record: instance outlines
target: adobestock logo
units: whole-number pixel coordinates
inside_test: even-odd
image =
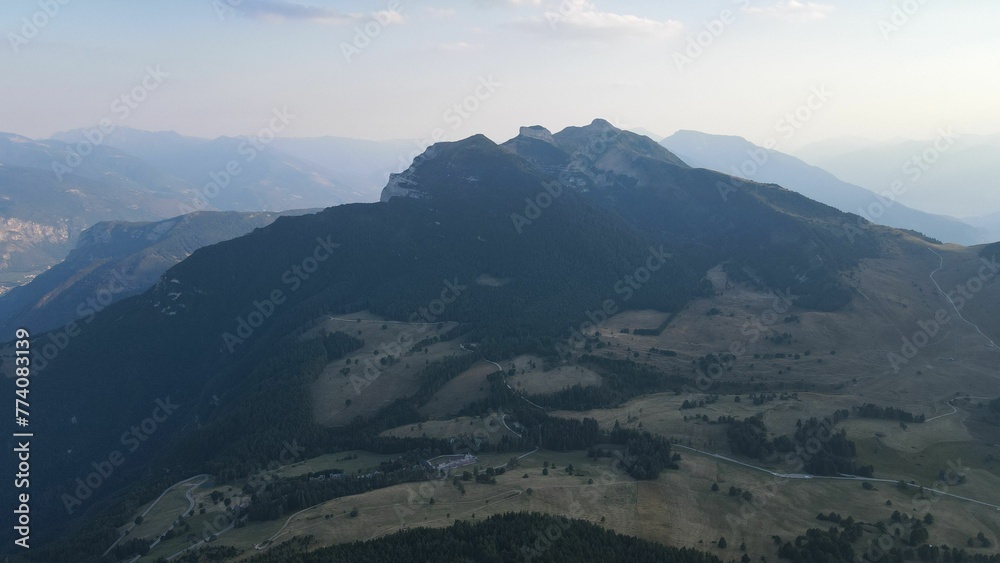
[[[109,118],[101,118],[96,128],[84,130],[82,134],[83,140],[73,145],[69,145],[67,153],[62,162],[53,161],[51,167],[58,181],[62,181],[64,176],[71,173],[84,162],[85,158],[92,154],[96,148],[103,145],[109,135],[113,133],[118,126]],[[157,90],[171,74],[164,71],[158,66],[146,66],[146,73],[134,87],[116,97],[111,103],[109,109],[116,117],[119,122],[125,122],[140,105],[148,99],[150,92]]]
[[[28,44],[37,37],[44,28],[61,13],[62,7],[69,4],[71,0],[39,0],[37,4],[39,9],[29,17],[23,17],[21,21],[22,25],[18,32],[8,32],[8,41],[15,54],[19,53],[22,47]]]
[[[245,315],[236,318],[236,327],[233,332],[226,332],[222,334],[223,344],[230,354],[234,352],[236,348],[252,337],[255,331],[264,325],[266,321],[272,317],[278,308],[286,302],[289,294],[298,291],[304,282],[309,279],[319,269],[320,265],[330,258],[333,250],[339,247],[340,243],[334,243],[329,235],[324,239],[317,236],[316,240],[317,244],[311,253],[285,270],[280,279],[289,288],[287,293],[279,288],[275,288],[262,300],[254,300],[251,305],[251,310]]]
[[[403,22],[403,17],[401,13],[403,6],[399,0],[391,0],[388,4],[386,10],[375,11],[371,12],[370,17],[363,25],[356,26],[354,36],[351,42],[341,42],[340,47],[342,55],[347,63],[352,63],[354,57],[359,55],[371,45],[373,41],[380,37],[386,28],[395,23]]]
[[[195,189],[195,195],[190,204],[182,204],[178,207],[183,214],[209,209],[209,200],[214,199],[238,177],[242,174],[245,166],[253,162],[266,147],[276,139],[278,134],[284,131],[297,116],[285,106],[280,109],[276,107],[272,109],[272,115],[268,122],[267,126],[261,128],[253,135],[242,141],[236,148],[237,154],[243,157],[243,163],[234,158],[228,161],[222,169],[209,172],[209,182],[200,190]]]
[[[87,500],[116,472],[117,468],[124,464],[128,454],[134,453],[160,428],[180,406],[176,404],[172,404],[169,396],[164,399],[156,399],[154,408],[149,417],[144,419],[138,424],[132,426],[120,436],[120,442],[127,452],[117,449],[110,452],[106,458],[91,463],[93,471],[82,477],[76,478],[74,482],[76,486],[72,495],[63,493],[61,499],[68,514],[72,515]]]
[[[892,35],[899,32],[921,10],[928,0],[906,0],[901,3],[893,5],[892,12],[888,18],[879,20],[878,25],[878,29],[884,40],[889,41]]]

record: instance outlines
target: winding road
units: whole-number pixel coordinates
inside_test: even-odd
[[[189,502],[189,508],[181,515],[184,516],[191,514],[195,506],[195,502],[191,493],[197,488],[209,480],[210,476],[206,474],[199,474],[176,483],[165,489],[150,505],[140,516],[144,518],[166,494],[178,487],[191,481],[197,479],[201,479],[196,483],[192,484],[185,494],[185,496]],[[137,524],[133,522],[129,526],[102,555],[106,555],[123,539],[136,528]],[[175,526],[172,524],[167,529],[156,535],[156,538],[150,546],[151,548],[157,545],[160,541],[160,537]]]
[[[505,384],[510,391],[533,407],[537,408],[544,411],[544,407],[542,407],[532,402],[512,388],[506,379],[506,374],[504,370],[501,365],[496,362],[483,358],[483,360],[492,364],[496,366],[498,370],[502,375]],[[464,349],[464,345],[460,345]]]
[[[959,409],[952,404],[952,400],[948,400],[948,405],[953,409],[952,412],[939,415],[926,419],[925,422],[930,422],[934,420],[953,415],[957,413]]]
[[[674,447],[690,451],[771,475],[777,478],[803,480],[830,480],[876,482],[894,484],[898,484],[900,480],[869,478],[851,475],[829,476],[819,476],[815,475],[782,473],[736,460],[719,454],[677,444],[670,444]],[[924,490],[936,494],[974,503],[1000,511],[1000,505],[929,488]],[[919,484],[910,486],[920,487]]]
[[[944,259],[942,255],[932,249],[928,249],[940,259],[940,266],[932,272],[929,277],[941,294],[945,296],[945,297],[952,306],[955,312],[960,319],[971,326],[990,343],[993,348],[998,348],[995,342],[986,335],[978,326],[967,319],[963,316],[954,302],[948,294],[943,290],[933,276],[944,267]]]

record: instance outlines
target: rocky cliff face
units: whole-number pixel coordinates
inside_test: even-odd
[[[551,132],[547,129],[541,126],[535,126],[521,127],[519,131],[519,135],[527,138],[531,138],[554,144],[556,143]]]
[[[46,330],[76,319],[81,313],[81,305],[98,296],[113,302],[146,290],[169,268],[189,256],[199,248],[241,236],[253,230],[270,224],[280,216],[306,214],[306,210],[278,213],[199,212],[156,222],[128,222],[116,221],[99,223],[81,233],[76,246],[65,259],[19,287],[15,287],[0,298],[0,332],[13,330],[16,326],[30,326],[34,331]],[[24,239],[29,237],[36,246],[45,244],[69,246],[70,232],[66,226],[58,228],[10,219],[0,223],[8,225],[0,236],[12,239],[10,243],[0,239],[0,245],[27,244]],[[10,260],[5,253],[4,267]]]
[[[415,177],[418,164],[422,161],[427,161],[436,157],[437,152],[436,145],[427,148],[423,154],[417,157],[411,165],[403,172],[390,174],[389,181],[381,193],[380,200],[382,203],[388,201],[394,197],[401,197],[420,198],[429,197],[427,193],[417,189],[415,189],[417,184]]]
[[[53,261],[68,251],[71,245],[71,235],[68,222],[61,220],[54,223],[44,223],[12,217],[0,217],[0,273],[3,277],[0,283],[6,289],[0,289],[0,293],[4,293],[7,288],[25,283],[45,268],[38,264],[37,256],[51,257]]]

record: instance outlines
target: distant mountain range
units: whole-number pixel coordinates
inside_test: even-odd
[[[60,141],[34,141],[17,135],[0,134],[0,223],[3,227],[0,237],[0,253],[4,257],[0,269],[0,284],[18,285],[66,256],[82,230],[98,222],[111,220],[148,221],[179,214],[188,184],[136,158],[109,147],[97,146],[68,173],[60,177],[53,169],[54,164],[63,165],[74,154],[68,145]]]
[[[996,241],[1000,240],[1000,211],[986,216],[964,218],[964,221],[978,228],[985,233],[989,241]]]
[[[141,159],[190,183],[197,190],[188,205],[199,208],[245,211],[274,211],[294,208],[321,207],[344,203],[374,201],[389,172],[406,167],[398,161],[404,154],[403,142],[376,142],[328,137],[310,139],[259,139],[248,137],[220,137],[213,140],[182,136],[173,132],[150,132],[120,127],[104,140],[103,144]],[[54,138],[71,143],[83,142],[83,129],[56,134]]]
[[[183,136],[173,132],[151,132],[120,128],[93,143],[93,135],[82,129],[56,134],[52,140],[33,140],[18,135],[0,133],[0,266],[0,292],[21,284],[65,258],[83,230],[101,221],[156,221],[199,210],[256,211],[280,211],[376,200],[389,174],[407,167],[414,146],[402,141],[377,142],[327,137],[322,138],[273,140],[222,137],[211,140]]]
[[[268,225],[280,216],[305,214],[309,211],[291,211],[282,213],[264,212],[197,212],[161,221],[143,223],[101,222],[83,231],[76,246],[64,260],[24,285],[13,289],[0,297],[0,332],[8,333],[19,327],[28,327],[37,332],[47,331],[73,321],[85,323],[110,304],[149,289],[166,270],[189,256],[197,249],[246,234],[255,229]]]
[[[714,170],[760,182],[775,183],[846,212],[857,214],[875,223],[903,229],[913,230],[942,241],[970,245],[997,240],[980,225],[972,225],[947,216],[933,214],[911,208],[898,201],[879,196],[870,190],[841,180],[832,174],[797,158],[774,150],[766,150],[740,137],[713,135],[691,131],[680,131],[660,142],[692,166]]]
[[[836,139],[806,146],[795,152],[797,156],[832,173],[841,179],[876,192],[887,191],[895,182],[902,191],[898,198],[900,202],[917,209],[959,217],[978,217],[1000,212],[1000,135],[959,135],[943,130],[933,139],[924,141],[902,140],[879,142],[856,138]]]
[[[404,170],[423,148],[409,141],[367,141],[335,137],[258,139],[249,137],[194,138],[168,131],[152,132],[120,127],[94,144],[92,134],[83,129],[62,132],[47,140],[34,140],[13,134],[0,134],[0,293],[23,283],[65,258],[83,230],[101,221],[157,221],[195,210],[276,211],[375,201],[390,174]],[[803,148],[799,153],[833,175],[790,156],[771,151],[767,162],[755,168],[749,180],[777,183],[812,198],[885,225],[914,230],[943,241],[971,244],[1000,238],[1000,221],[990,213],[994,191],[977,193],[1000,174],[1000,137],[963,136],[921,180],[907,185],[896,201],[886,207],[870,190],[884,191],[892,180],[901,176],[901,160],[924,146],[917,142],[879,143],[858,138],[835,139]],[[691,165],[742,176],[738,169],[757,148],[743,139],[682,131],[661,142]],[[965,222],[912,208],[951,209],[972,217]]]

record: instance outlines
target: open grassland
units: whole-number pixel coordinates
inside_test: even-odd
[[[983,257],[979,256],[980,248],[970,248],[948,245],[938,251],[944,259],[944,265],[934,276],[943,291],[950,293],[962,316],[982,330],[984,334],[996,344],[1000,344],[1000,318],[997,314],[996,304],[1000,302],[1000,272],[994,270],[1000,260],[1000,255]],[[942,307],[949,311],[953,316],[957,316],[954,309],[946,299],[941,298]],[[980,335],[978,342],[974,339],[972,345],[986,346],[987,339]]]
[[[171,488],[151,509],[151,502],[139,508],[131,521],[125,526],[119,529],[120,534],[129,528],[135,517],[146,513],[141,524],[132,529],[129,534],[129,538],[145,538],[154,539],[166,531],[174,521],[188,510],[189,502],[185,496],[185,492],[189,489],[190,485],[182,485]]]
[[[384,431],[380,435],[402,437],[427,437],[443,439],[459,438],[463,436],[470,436],[496,442],[504,435],[515,436],[514,430],[508,430],[500,420],[500,416],[495,413],[484,417],[461,417],[445,420],[430,420],[420,423],[405,425]],[[508,424],[513,423],[508,416]]]
[[[713,269],[714,296],[690,302],[657,337],[633,334],[637,328],[656,328],[668,315],[654,311],[625,311],[609,319],[596,329],[607,346],[593,350],[596,354],[650,364],[668,373],[696,376],[692,360],[710,354],[729,353],[736,357],[716,379],[766,384],[772,389],[786,388],[832,394],[843,392],[863,396],[872,402],[914,406],[911,410],[932,413],[947,410],[946,402],[958,392],[980,397],[1000,393],[1000,376],[995,367],[1000,361],[1000,349],[990,347],[973,326],[958,320],[956,314],[925,340],[917,334],[941,311],[952,307],[931,282],[930,273],[939,267],[939,259],[924,245],[901,245],[899,258],[863,262],[844,277],[857,294],[851,304],[835,313],[800,310],[788,295],[767,292],[726,280],[723,272]],[[964,249],[934,248],[949,260],[962,262],[955,266],[962,275],[978,272],[977,258]],[[997,317],[990,307],[969,307],[985,318],[986,333]],[[997,302],[988,292],[1000,290],[1000,283],[991,282],[980,294],[982,303]],[[649,353],[651,348],[676,352],[675,358]],[[920,343],[912,351],[904,349],[906,340]],[[767,357],[785,353],[786,358]]]
[[[993,510],[946,497],[920,501],[914,491],[902,492],[892,485],[880,484],[873,490],[865,490],[858,481],[784,480],[688,452],[681,464],[681,472],[667,472],[659,481],[641,484],[639,498],[643,508],[644,538],[703,548],[722,537],[727,539],[730,551],[743,542],[755,560],[762,554],[773,560],[778,552],[770,536],[777,535],[787,541],[813,527],[825,529],[831,524],[816,520],[816,514],[834,512],[867,522],[886,521],[895,509],[921,518],[929,511],[936,518],[931,530],[933,542],[960,545],[981,530],[994,536],[999,532]],[[752,500],[748,501],[727,495],[730,486],[752,492]],[[720,483],[720,492],[711,493],[711,483]]]
[[[721,414],[740,418],[761,415],[772,436],[794,433],[797,420],[814,416],[826,416],[839,409],[847,409],[864,403],[864,398],[851,396],[827,397],[806,393],[801,393],[787,401],[778,400],[755,406],[745,399],[738,404],[731,397],[723,397],[717,402],[699,408],[682,410],[679,405],[686,398],[672,394],[649,395],[635,399],[618,408],[578,412],[557,410],[553,415],[574,419],[595,418],[602,427],[611,428],[617,421],[624,427],[641,429],[672,438],[701,449],[731,454],[726,439],[726,425],[714,423]],[[996,473],[1000,467],[1000,448],[977,440],[969,433],[964,424],[969,415],[960,410],[954,414],[919,424],[907,424],[905,430],[897,421],[859,418],[856,413],[837,426],[847,431],[848,437],[858,445],[859,463],[875,465],[877,476],[884,478],[914,480],[931,485],[937,478],[939,470],[959,464],[960,459],[966,466]],[[1000,482],[989,478],[982,480],[985,486],[995,486],[1000,492]],[[703,415],[710,417],[708,423],[699,418]],[[985,461],[992,455],[998,461]]]
[[[508,384],[521,393],[529,394],[544,394],[557,392],[575,385],[586,387],[600,384],[602,380],[600,375],[585,367],[577,365],[558,366],[547,371],[543,369],[543,360],[537,356],[523,355],[501,363],[505,370],[514,369],[515,374],[507,378]]]
[[[207,509],[204,514],[197,513],[184,521],[186,525],[181,526],[176,537],[162,541],[151,549],[151,551],[140,561],[155,561],[160,557],[168,557],[227,529],[231,521],[231,517],[226,513],[225,509],[213,506],[211,510]],[[232,530],[227,530],[223,534],[232,533]]]
[[[834,313],[801,310],[781,296],[728,280],[720,268],[709,273],[717,294],[688,304],[658,336],[635,335],[635,329],[656,329],[671,315],[657,311],[625,311],[596,327],[602,343],[590,353],[647,364],[667,373],[694,378],[699,372],[695,361],[708,354],[733,354],[716,379],[766,387],[777,396],[755,406],[748,392],[713,397],[707,392],[663,392],[634,398],[619,406],[582,412],[559,411],[548,414],[569,418],[594,418],[607,430],[615,424],[650,431],[708,451],[730,455],[722,416],[741,418],[760,415],[773,436],[794,433],[797,421],[848,409],[852,415],[839,425],[856,444],[859,464],[874,464],[877,478],[911,480],[932,487],[944,470],[949,476],[948,492],[1000,505],[1000,463],[997,448],[981,438],[991,431],[978,427],[973,407],[953,401],[957,395],[1000,397],[999,350],[989,348],[972,325],[956,321],[943,324],[909,355],[903,348],[947,303],[929,277],[940,263],[924,244],[903,244],[897,258],[863,262],[844,277],[856,293],[852,304]],[[508,511],[530,510],[578,517],[629,534],[674,545],[709,550],[725,560],[739,560],[742,542],[752,559],[776,560],[775,535],[787,542],[810,528],[829,528],[815,516],[832,511],[867,522],[886,521],[895,510],[920,518],[932,513],[931,543],[960,546],[980,532],[999,545],[1000,526],[994,509],[893,484],[815,479],[785,480],[696,452],[682,451],[681,470],[664,472],[657,481],[637,482],[612,468],[607,460],[590,460],[581,452],[538,452],[529,455],[490,485],[463,482],[464,494],[450,479],[398,486],[326,502],[276,522],[254,523],[221,537],[219,542],[251,551],[262,539],[314,535],[322,545],[373,538],[412,526],[441,527]],[[347,360],[330,365],[314,386],[314,412],[321,423],[336,426],[416,390],[415,376],[426,362],[463,352],[457,342],[436,343],[383,369],[360,390],[342,370]],[[509,417],[448,418],[465,404],[486,395],[486,377],[497,368],[485,360],[451,380],[421,409],[430,420],[385,431],[384,436],[452,438],[472,435],[498,440],[515,421]],[[575,360],[544,372],[540,357],[522,356],[499,362],[514,389],[531,394],[555,392],[573,385],[598,385],[606,377]],[[362,322],[331,320],[321,330],[341,330],[366,341],[365,348],[350,356],[352,371],[385,353],[386,344],[415,329],[361,314]],[[350,472],[377,466],[377,457],[360,452],[356,465],[336,460],[344,454],[326,456],[277,470],[284,478],[335,467]],[[967,279],[976,257],[951,247],[935,247],[947,260],[937,279],[942,285]],[[867,403],[902,409],[930,419],[922,424],[859,418],[852,409]],[[511,455],[482,456],[481,468],[502,465]],[[731,486],[751,492],[751,501],[727,494]],[[434,325],[415,340],[439,333]],[[996,284],[979,294],[988,302]],[[988,335],[992,325],[977,311]],[[705,404],[682,410],[683,401]],[[652,349],[673,351],[675,355],[653,354]],[[719,537],[727,538],[728,548],[718,547]],[[863,541],[876,537],[873,527]]]
[[[260,473],[260,478],[292,478],[313,473],[335,469],[339,469],[348,475],[360,472],[365,473],[377,468],[381,462],[392,460],[395,456],[378,454],[362,451],[347,451],[334,454],[327,454]]]
[[[145,516],[143,522],[130,533],[129,537],[147,538],[153,540],[160,537],[173,527],[174,537],[160,540],[141,561],[153,561],[162,556],[168,556],[222,531],[232,522],[233,513],[226,505],[226,499],[233,507],[250,503],[250,496],[244,493],[241,484],[233,484],[216,486],[210,480],[190,491],[194,501],[193,512],[183,517],[190,504],[185,495],[191,488],[190,483],[172,487],[168,492]],[[146,511],[148,505],[136,511],[136,517]],[[219,495],[217,502],[212,499],[212,493]],[[180,526],[175,524],[180,517]]]
[[[473,481],[463,482],[464,494],[448,479],[402,485],[329,501],[293,516],[276,540],[280,541],[296,535],[312,534],[324,545],[373,538],[413,526],[445,527],[459,520],[474,520],[509,511],[536,511],[557,514],[571,514],[597,523],[604,516],[608,525],[625,533],[637,534],[639,529],[635,516],[636,482],[611,470],[608,460],[592,461],[582,452],[537,452],[520,460],[518,466],[497,477],[497,485],[478,484]],[[219,544],[230,544],[243,549],[252,548],[245,538],[256,543],[262,535],[251,532],[259,523],[251,523],[241,535],[227,535],[220,538]],[[514,454],[481,456],[479,469],[504,465]],[[543,475],[544,463],[549,463],[548,475]],[[571,463],[574,467],[574,475],[565,470]],[[355,507],[359,510],[356,518],[349,515]]]
[[[437,361],[447,356],[464,354],[457,341],[431,343],[410,354],[410,350],[420,341],[439,336],[456,327],[456,323],[421,324],[389,321],[362,311],[341,317],[346,321],[327,316],[321,326],[314,329],[312,337],[328,332],[340,331],[365,341],[365,346],[347,357],[330,364],[317,379],[312,388],[312,406],[315,419],[320,424],[331,426],[344,425],[360,415],[371,414],[398,398],[409,396],[419,387],[417,376],[427,363]],[[389,355],[394,356],[396,361],[386,364],[381,361]]]
[[[323,545],[369,539],[414,526],[445,527],[458,520],[472,521],[507,511],[533,511],[567,515],[597,523],[620,532],[673,545],[705,549],[727,560],[742,556],[739,547],[742,542],[753,559],[776,559],[777,549],[770,536],[777,535],[787,542],[811,527],[828,528],[831,524],[816,520],[816,514],[834,512],[867,522],[886,521],[895,509],[919,518],[930,512],[936,520],[930,527],[932,542],[959,546],[982,530],[993,541],[1000,538],[1000,528],[994,510],[929,493],[923,501],[915,490],[901,491],[892,484],[879,483],[873,490],[865,490],[858,481],[784,480],[692,452],[684,452],[679,471],[665,471],[657,481],[636,482],[618,470],[607,460],[591,460],[582,452],[540,451],[520,460],[520,465],[497,477],[496,486],[464,481],[465,495],[449,479],[402,485],[326,502],[276,522],[254,523],[220,537],[217,543],[251,551],[261,539],[275,536],[277,542],[299,535],[312,535]],[[751,492],[751,501],[726,494],[730,486]],[[481,469],[505,462],[507,455],[482,460]],[[716,543],[724,536],[729,546],[722,550]],[[713,482],[721,486],[718,492],[711,491]],[[876,536],[866,533],[866,542]],[[573,475],[566,472],[572,463]]]
[[[438,390],[430,401],[420,409],[421,414],[433,418],[446,418],[457,413],[466,404],[488,396],[489,388],[487,376],[497,371],[496,365],[485,361],[480,361],[469,369],[454,377]]]

